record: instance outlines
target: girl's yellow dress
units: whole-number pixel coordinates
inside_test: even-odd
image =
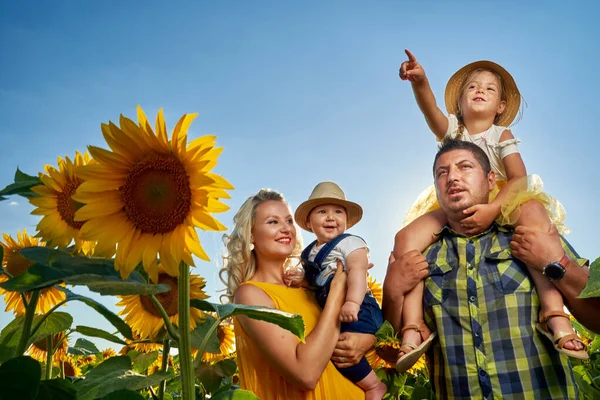
[[[278,372],[271,367],[259,349],[256,343],[243,329],[238,320],[234,316],[234,324],[238,365],[241,388],[252,391],[262,400],[273,400],[277,399],[294,400],[330,400],[340,399],[345,400],[364,399],[364,391],[340,374],[331,361],[327,365],[315,389],[309,391],[303,390],[286,381]],[[280,285],[261,282],[249,281],[244,283],[256,286],[263,290],[272,300],[276,309],[295,314],[299,314],[304,318],[306,336],[310,333],[317,324],[321,311],[312,292],[301,288],[291,288]]]
[[[542,179],[535,173],[518,179],[511,188],[506,200],[501,206],[501,213],[495,221],[500,225],[515,225],[520,215],[520,206],[531,200],[536,200],[543,204],[552,223],[556,226],[559,233],[565,234],[570,231],[564,224],[566,213],[562,204],[556,199],[545,192]],[[473,135],[468,134],[465,127],[459,134],[457,117],[450,113],[448,117],[449,126],[445,138],[463,140],[476,144],[487,154],[492,169],[496,175],[496,187],[490,194],[490,202],[494,199],[507,180],[507,176],[502,159],[511,153],[518,153],[517,145],[521,140],[512,139],[501,142],[499,141],[502,134],[507,127],[492,125],[486,132]],[[440,208],[436,194],[435,187],[431,185],[419,195],[417,199],[408,211],[403,224],[403,228],[422,215]]]

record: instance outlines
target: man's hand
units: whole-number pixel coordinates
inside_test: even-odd
[[[367,334],[351,332],[343,332],[340,335],[331,359],[338,368],[346,368],[357,364],[365,354],[368,351],[373,347],[376,342],[376,337],[371,334]]]
[[[403,295],[411,290],[422,280],[427,277],[429,273],[428,268],[428,263],[424,255],[414,249],[402,255],[397,261],[392,253],[390,254],[387,272],[383,283],[384,291],[387,287],[389,291],[393,291],[401,295]]]
[[[341,309],[340,316],[340,322],[354,322],[358,321],[358,314],[360,310],[360,305],[351,301],[346,301]]]
[[[466,209],[462,212],[468,217],[466,217],[460,221],[461,226],[466,229],[465,233],[470,236],[476,235],[488,229],[493,222],[497,217],[499,213],[497,207],[491,204],[477,204]]]
[[[548,264],[559,261],[565,253],[562,247],[559,234],[554,224],[548,233],[535,230],[524,226],[520,226],[516,228],[510,243],[513,255],[522,261],[529,267],[541,271]]]
[[[425,80],[425,72],[421,66],[416,60],[415,56],[407,49],[405,51],[408,57],[408,61],[404,61],[401,65],[399,72],[400,80],[407,80],[412,83],[416,83],[421,82]]]

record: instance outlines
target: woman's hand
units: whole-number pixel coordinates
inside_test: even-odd
[[[340,309],[345,301],[346,292],[347,288],[347,274],[344,270],[343,264],[338,258],[337,263],[337,268],[333,279],[330,285],[330,290],[327,301],[335,301],[340,304],[336,307]]]
[[[376,342],[376,337],[371,334],[367,334],[351,332],[345,332],[341,333],[335,348],[331,359],[338,368],[346,368],[357,364],[367,352],[373,347]]]

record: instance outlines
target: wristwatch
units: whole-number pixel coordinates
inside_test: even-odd
[[[560,280],[564,277],[569,258],[565,253],[562,258],[557,262],[553,262],[545,266],[543,270],[543,275],[547,276],[551,280]]]

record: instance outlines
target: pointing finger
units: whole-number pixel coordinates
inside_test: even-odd
[[[414,63],[416,63],[416,58],[409,49],[405,49],[405,53],[407,54],[409,62]]]

